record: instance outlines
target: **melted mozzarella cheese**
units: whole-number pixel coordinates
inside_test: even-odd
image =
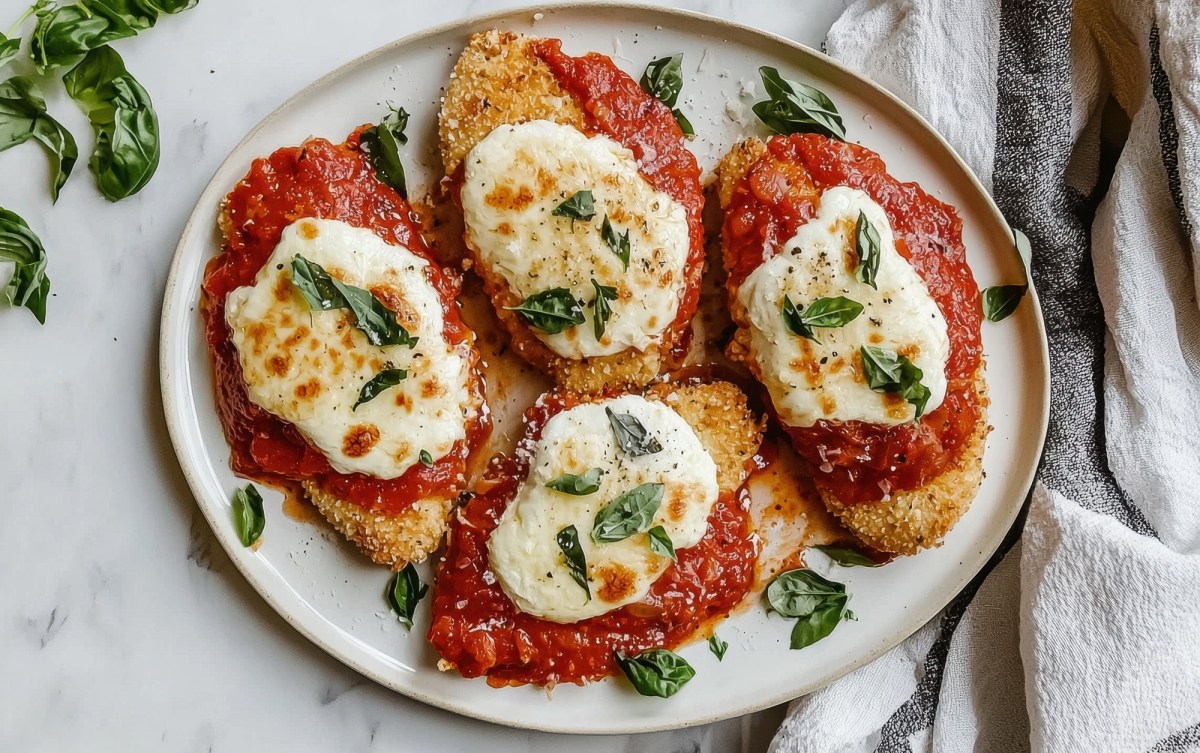
[[[942,403],[946,389],[945,367],[950,350],[946,322],[920,276],[898,252],[885,211],[863,191],[837,186],[823,192],[817,214],[788,241],[780,253],[757,268],[740,287],[738,296],[751,324],[751,354],[783,423],[803,428],[823,419],[892,425],[914,420],[915,408],[897,395],[871,391],[862,372],[860,346],[868,345],[891,350],[907,357],[924,372],[922,382],[930,391],[926,414]],[[813,328],[817,343],[788,332],[781,311],[786,294],[801,310],[820,298],[843,296],[864,305],[863,313],[842,328]],[[879,233],[881,250],[875,289],[857,280],[856,223],[861,210]]]
[[[233,290],[227,298],[226,319],[252,402],[294,425],[322,452],[337,471],[391,479],[405,473],[426,450],[436,461],[466,436],[466,422],[474,418],[476,409],[471,397],[469,360],[449,345],[443,335],[444,313],[442,301],[426,275],[427,261],[402,247],[389,244],[372,232],[336,220],[302,219],[286,227],[277,246],[251,285]],[[312,310],[293,283],[291,265],[296,254],[318,264],[344,283],[368,289],[398,313],[400,322],[418,341],[415,347],[399,346],[379,347],[371,345],[348,310]],[[407,370],[407,378],[354,409],[362,387],[388,365]]]
[[[659,341],[665,328],[674,320],[685,284],[690,238],[685,208],[668,194],[654,189],[638,171],[638,163],[630,151],[604,135],[589,137],[572,127],[541,120],[498,127],[474,147],[464,161],[464,181],[461,195],[468,240],[489,272],[504,279],[520,300],[552,288],[567,288],[583,303],[587,322],[552,336],[533,328],[538,337],[559,356],[577,358],[611,355],[629,348],[644,350]],[[593,280],[618,289],[603,336],[598,342],[593,332]],[[592,192],[596,214],[591,220],[575,220],[551,214],[564,200],[585,189]],[[601,230],[606,214],[617,234],[629,233],[631,253],[628,271],[603,238]]]
[[[596,515],[618,496],[644,483],[664,484],[663,500],[651,525],[663,525],[677,551],[697,544],[707,531],[707,517],[718,496],[717,467],[689,424],[667,405],[630,395],[580,405],[553,416],[547,423],[533,455],[528,475],[488,542],[491,567],[505,591],[523,612],[561,623],[583,620],[642,599],[671,561],[651,551],[647,533],[638,533],[618,542],[596,543],[591,537]],[[633,458],[619,448],[604,407],[634,416],[658,439],[662,451]],[[591,600],[572,577],[556,539],[559,530],[574,524],[587,563]],[[566,473],[581,475],[594,467],[604,470],[598,492],[575,497],[546,487],[546,483]]]

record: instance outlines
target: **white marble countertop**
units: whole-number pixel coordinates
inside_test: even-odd
[[[0,205],[24,216],[46,244],[53,288],[44,328],[25,310],[0,309],[0,715],[0,751],[207,751],[410,750],[428,753],[486,749],[498,753],[635,751],[765,751],[782,710],[701,728],[651,735],[571,739],[492,726],[421,705],[367,681],[311,645],[268,608],[231,565],[194,505],[167,438],[159,394],[157,338],[162,295],[171,255],[193,203],[223,157],[257,121],[312,79],[366,51],[421,28],[495,9],[528,5],[526,0],[344,0],[337,4],[298,0],[204,0],[196,9],[163,20],[144,36],[114,44],[155,102],[161,125],[162,162],[150,186],[131,199],[110,205],[95,190],[83,156],[56,206],[49,201],[45,157],[31,144],[0,153]],[[686,0],[666,3],[754,24],[817,47],[843,5],[842,0]],[[83,153],[92,145],[85,118],[54,86],[50,111],[77,135]],[[19,16],[28,0],[0,0],[0,27]]]

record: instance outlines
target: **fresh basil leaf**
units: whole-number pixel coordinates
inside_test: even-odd
[[[694,128],[688,119],[680,109],[677,108],[672,110],[672,114],[680,128],[682,133],[687,137],[691,138],[695,136]]]
[[[769,99],[755,104],[752,110],[768,128],[777,134],[810,133],[821,134],[844,141],[846,137],[843,121],[834,104],[824,93],[813,87],[783,78],[775,68],[763,66],[759,69],[766,93]]]
[[[662,556],[667,557],[674,562],[678,562],[677,557],[671,538],[663,526],[658,525],[649,529],[647,532],[649,539],[651,551]]]
[[[782,316],[787,330],[795,335],[816,341],[815,335],[810,327],[805,323],[800,309],[791,300],[789,295],[785,295],[782,305]]]
[[[46,307],[51,283],[46,275],[47,256],[41,241],[21,217],[10,211],[0,207],[0,261],[15,262],[15,269],[4,290],[4,297],[10,305],[26,307],[42,325],[45,321]]]
[[[804,324],[810,327],[831,328],[838,328],[844,326],[859,316],[863,310],[862,304],[841,296],[836,297],[823,297],[814,301],[801,312],[801,318]]]
[[[120,56],[109,47],[100,47],[88,53],[63,79],[68,93],[87,115],[92,125],[96,143],[88,166],[96,177],[99,190],[109,200],[114,202],[137,193],[148,183],[158,166],[160,157],[158,120],[147,92],[126,69]]]
[[[428,591],[428,586],[422,583],[416,570],[412,563],[407,563],[403,569],[395,573],[390,581],[387,593],[387,599],[393,611],[397,614],[404,625],[411,629],[417,606]]]
[[[397,191],[403,198],[407,198],[406,181],[404,169],[399,154],[399,146],[408,142],[404,132],[410,116],[403,108],[390,110],[377,126],[364,130],[360,136],[360,142],[374,167],[379,180]]]
[[[663,103],[669,108],[674,108],[682,89],[683,81],[681,66],[683,55],[678,54],[657,59],[648,64],[640,80],[640,85],[643,90]]]
[[[837,564],[846,567],[858,566],[869,567],[877,567],[881,565],[858,550],[849,547],[834,545],[815,545],[814,548],[822,552]]]
[[[832,599],[809,614],[798,619],[792,630],[790,641],[790,648],[794,650],[804,648],[828,636],[844,620],[853,618],[853,614],[846,609],[848,597],[843,594],[841,597]]]
[[[70,133],[57,121],[48,115],[45,101],[39,88],[29,77],[15,76],[0,83],[0,152],[34,138],[43,145],[51,162],[51,197],[56,202],[60,190],[70,175],[78,156],[76,143]]]
[[[631,255],[631,243],[628,229],[623,235],[618,235],[611,223],[607,213],[602,221],[601,230],[602,238],[611,251],[621,260],[624,270],[628,271]]]
[[[568,570],[575,582],[583,588],[590,602],[591,596],[587,575],[587,565],[584,553],[580,544],[577,529],[573,524],[559,531],[556,537],[557,544],[565,557]]]
[[[434,461],[430,453],[426,450],[422,449],[419,455],[419,460],[421,464],[428,468],[432,468],[434,464]]]
[[[683,658],[671,651],[664,649],[650,649],[631,657],[621,652],[615,652],[614,657],[619,667],[638,693],[645,696],[653,696],[667,698],[672,696],[694,677],[695,671]]]
[[[572,327],[583,323],[585,319],[580,303],[568,288],[557,287],[531,295],[516,307],[505,307],[509,310],[517,311],[530,326],[552,335],[558,334]]]
[[[573,220],[589,220],[595,216],[593,193],[589,190],[582,190],[575,193],[562,202],[552,211],[552,215],[564,217]]]
[[[591,282],[596,291],[596,295],[592,302],[594,307],[593,324],[594,334],[597,341],[601,340],[612,312],[608,302],[617,299],[618,295],[616,287],[602,285],[593,277]]]
[[[418,341],[397,320],[396,313],[386,306],[369,291],[344,283],[333,277],[320,265],[299,255],[295,255],[292,261],[292,282],[300,291],[311,309],[326,310],[349,309],[354,316],[356,325],[373,345],[380,347],[393,346],[414,347]]]
[[[1012,315],[1027,291],[1027,286],[1023,285],[988,286],[982,293],[983,312],[986,319],[993,322],[999,322]]]
[[[905,356],[899,355],[892,351],[872,346],[862,346],[860,350],[864,371],[869,386],[873,391],[898,394],[915,407],[915,418],[921,418],[931,393],[929,389],[921,383],[923,372]]]
[[[878,231],[861,210],[856,223],[856,251],[859,262],[855,272],[856,278],[865,284],[877,290],[877,283],[876,278],[880,261],[881,251],[880,252],[881,241]]]
[[[844,584],[828,580],[809,569],[793,569],[782,573],[774,579],[768,587],[766,597],[771,609],[785,617],[805,617],[832,600],[846,597]]]
[[[642,424],[636,417],[627,413],[616,413],[606,406],[606,412],[618,443],[623,452],[633,457],[637,457],[660,452],[663,448],[658,441]]]
[[[711,652],[717,657],[719,661],[723,661],[723,658],[728,648],[729,644],[720,638],[715,634],[714,634],[708,638],[708,644]]]
[[[39,72],[44,73],[50,69],[70,65],[78,61],[89,52],[119,39],[130,37],[153,26],[161,14],[173,14],[195,7],[197,0],[82,0],[75,4],[52,8],[52,4],[39,2],[38,21],[32,36],[32,56]]]
[[[265,517],[262,497],[253,484],[248,485],[235,491],[232,503],[232,507],[235,529],[243,546],[248,547],[252,545],[259,539],[265,527]]]
[[[665,487],[660,483],[644,483],[627,492],[623,493],[598,512],[595,518],[592,539],[598,543],[609,543],[623,540],[634,534],[647,531],[650,527],[663,498]]]
[[[547,482],[545,486],[559,492],[574,496],[583,496],[592,494],[599,490],[601,477],[604,472],[601,468],[593,468],[580,475],[565,473]]]
[[[399,368],[384,368],[364,385],[360,390],[358,398],[352,406],[352,412],[356,410],[358,406],[373,399],[386,390],[397,385],[407,377],[407,371]]]
[[[8,63],[18,54],[21,40],[19,36],[10,38],[3,34],[0,34],[0,68]]]

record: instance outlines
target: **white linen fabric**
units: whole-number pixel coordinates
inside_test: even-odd
[[[827,36],[827,53],[886,86],[928,117],[988,185],[1009,222],[1032,238],[1032,278],[1040,294],[1050,340],[1053,385],[1049,439],[1024,528],[1009,537],[1016,544],[930,624],[886,656],[816,694],[794,701],[771,751],[1200,751],[1200,336],[1200,6],[1194,0],[861,0],[851,5]],[[1100,148],[1112,122],[1129,124],[1123,143]]]

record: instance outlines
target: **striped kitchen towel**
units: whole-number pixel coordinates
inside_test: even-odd
[[[818,693],[794,702],[772,746],[773,753],[848,751],[1200,751],[1200,265],[1200,0],[860,0],[851,6],[828,34],[827,52],[906,99],[944,134],[990,189],[1007,219],[1033,241],[1032,277],[1039,291],[1050,340],[1052,384],[1048,445],[1023,532],[992,570],[951,603],[941,616],[886,656]]]

